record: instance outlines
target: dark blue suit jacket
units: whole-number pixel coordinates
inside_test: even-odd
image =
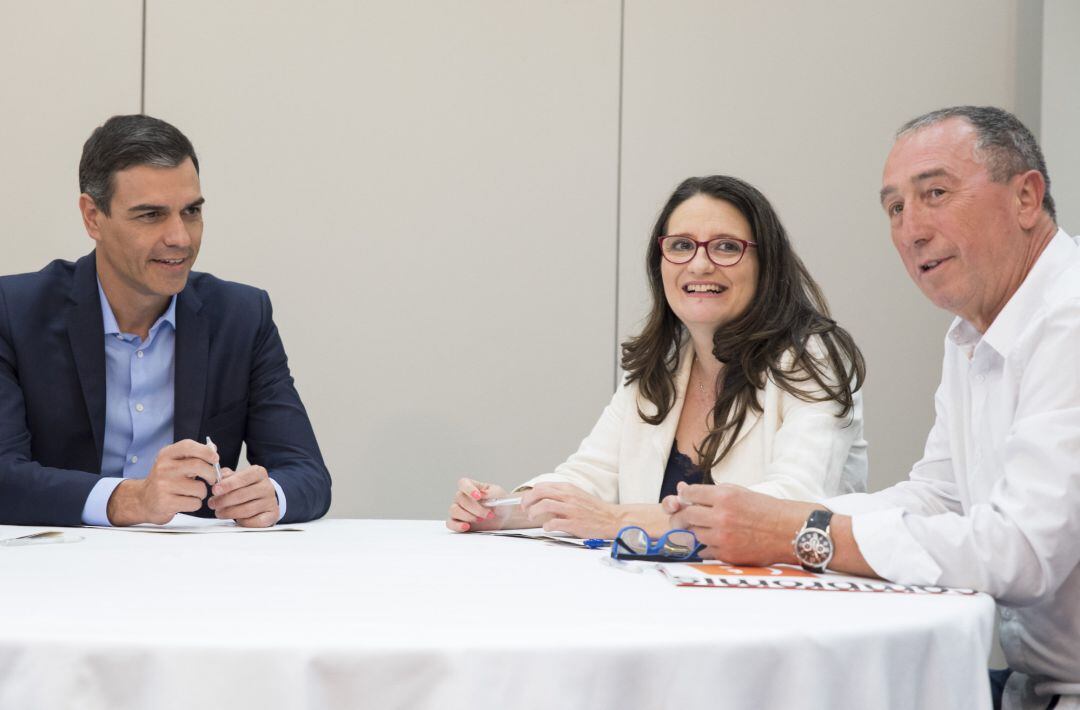
[[[106,376],[103,321],[97,285],[94,252],[74,263],[56,260],[37,273],[0,277],[0,524],[79,525],[87,496],[100,477],[105,421]],[[331,482],[308,418],[289,373],[285,351],[273,319],[267,292],[193,271],[176,302],[174,439],[215,440],[223,466],[235,469],[244,441],[249,462],[265,467],[282,488],[287,504],[284,522],[307,521],[324,515],[329,507]],[[213,515],[204,504],[201,515]]]

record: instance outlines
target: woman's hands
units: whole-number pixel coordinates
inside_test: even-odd
[[[548,531],[561,531],[580,537],[613,537],[621,525],[620,506],[604,502],[569,483],[543,483],[523,492],[521,505],[489,508],[481,504],[481,499],[507,496],[507,492],[499,485],[461,478],[446,523],[449,530],[460,532],[514,528],[542,527]]]
[[[560,531],[582,538],[598,537],[611,539],[624,524],[622,506],[605,502],[570,483],[542,483],[523,493],[521,506],[532,525],[540,527],[547,531]]]
[[[481,504],[480,500],[487,498],[505,497],[508,493],[502,487],[496,484],[479,482],[469,478],[461,478],[458,482],[458,489],[451,505],[446,523],[447,528],[455,532],[463,532],[483,530],[495,530],[507,527],[505,523],[513,517],[512,513],[520,506],[501,506],[490,508]]]
[[[659,504],[621,505],[606,502],[569,483],[540,483],[533,488],[521,492],[522,500],[521,505],[487,508],[480,503],[481,499],[507,496],[507,492],[500,486],[467,478],[461,478],[445,525],[453,532],[462,532],[516,528],[542,527],[546,531],[564,532],[582,538],[597,537],[611,540],[623,526],[634,525],[642,527],[652,535],[658,535],[670,529],[669,514]]]

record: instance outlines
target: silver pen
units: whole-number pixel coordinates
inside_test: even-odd
[[[219,485],[222,481],[222,474],[220,466],[218,462],[215,462],[213,465],[216,476],[216,481]],[[206,438],[206,443],[213,448],[215,452],[217,452],[217,448],[208,435]]]
[[[82,536],[76,534],[59,531],[43,531],[13,538],[9,538],[0,540],[0,546],[17,546],[52,543],[71,543],[83,540]]]
[[[519,505],[523,497],[519,496],[510,497],[486,498],[479,501],[484,507],[497,507],[515,505]]]

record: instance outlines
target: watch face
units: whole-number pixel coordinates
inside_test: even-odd
[[[801,532],[796,541],[795,547],[797,556],[802,563],[812,567],[823,567],[831,560],[833,549],[831,540],[823,531],[811,528]]]

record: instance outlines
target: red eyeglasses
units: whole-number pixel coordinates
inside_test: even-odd
[[[685,235],[669,235],[659,237],[658,241],[661,253],[665,259],[674,264],[685,264],[690,262],[696,255],[699,248],[704,247],[708,259],[717,266],[724,267],[734,266],[741,261],[748,248],[757,246],[757,243],[731,237],[718,237],[702,242]]]

